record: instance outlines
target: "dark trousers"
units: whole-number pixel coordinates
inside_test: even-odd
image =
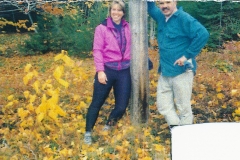
[[[96,73],[95,77],[93,95],[92,101],[88,109],[88,112],[86,118],[86,131],[91,131],[93,128],[96,122],[100,110],[108,96],[112,88],[113,88],[114,95],[115,99],[115,106],[111,112],[109,116],[107,121],[107,125],[114,125],[124,114],[128,105],[130,96],[131,94],[131,81],[130,68],[122,70],[119,71],[110,69],[106,67],[105,68],[105,73],[108,79],[107,84],[103,84],[99,83],[98,78],[98,74]]]

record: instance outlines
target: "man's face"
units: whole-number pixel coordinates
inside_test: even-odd
[[[174,0],[160,0],[159,3],[159,5],[160,9],[165,16],[165,17],[169,17],[177,8],[177,2]]]

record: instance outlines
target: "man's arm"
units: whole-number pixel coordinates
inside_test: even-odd
[[[148,13],[155,21],[159,21],[159,19],[162,15],[163,17],[163,15],[160,10],[155,4],[155,2],[149,1],[147,3],[148,8],[146,9],[148,9]]]
[[[190,44],[188,49],[187,49],[185,54],[183,55],[188,59],[193,58],[197,56],[200,52],[201,50],[206,44],[208,40],[209,36],[209,34],[205,27],[196,20],[193,20],[190,24],[189,28],[190,30],[190,35],[189,33],[191,40],[192,38],[191,44]]]

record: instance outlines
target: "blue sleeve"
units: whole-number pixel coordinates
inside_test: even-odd
[[[149,2],[148,0],[147,5],[148,14],[154,19],[154,20],[158,22],[163,15],[160,10],[155,4],[155,2]]]
[[[191,42],[184,56],[188,59],[196,57],[200,52],[201,50],[206,44],[208,40],[209,36],[209,34],[206,28],[199,22],[195,19],[194,18],[191,22],[190,20],[189,29],[189,36],[191,40]]]

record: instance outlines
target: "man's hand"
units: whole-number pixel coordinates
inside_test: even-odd
[[[98,81],[102,84],[107,84],[107,77],[104,71],[99,71],[98,74]]]
[[[187,58],[184,56],[182,56],[182,57],[175,61],[174,65],[178,64],[179,66],[183,66],[185,61],[187,61]]]

